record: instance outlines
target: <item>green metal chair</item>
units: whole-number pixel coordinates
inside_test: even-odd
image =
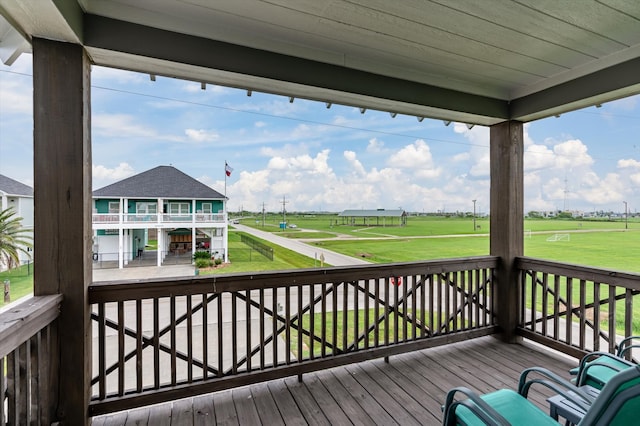
[[[510,425],[558,425],[557,421],[553,419],[527,399],[529,388],[534,384],[541,384],[562,395],[585,413],[577,426],[617,426],[637,424],[640,416],[640,365],[620,372],[610,379],[595,399],[587,395],[584,391],[545,369],[535,367],[525,370],[521,375],[517,392],[504,389],[480,396],[465,388],[456,388],[448,392],[443,410],[445,426],[463,425],[467,426],[478,425],[503,426]],[[534,371],[545,377],[528,380],[527,375]],[[456,400],[455,395],[460,391],[467,399]]]
[[[444,414],[443,425],[448,426],[462,425],[466,426],[483,425],[499,426],[512,425],[558,425],[557,421],[551,418],[548,413],[541,410],[527,398],[530,387],[534,384],[542,385],[567,398],[582,410],[587,411],[593,402],[593,398],[568,381],[546,369],[538,367],[534,367],[525,370],[521,373],[517,392],[510,389],[502,389],[480,396],[466,387],[457,387],[448,392],[443,409]],[[536,373],[536,378],[528,380],[530,373]],[[462,394],[464,399],[456,399],[457,394]]]
[[[640,366],[637,365],[617,374],[608,381],[592,405],[578,425],[581,426],[591,425],[600,426],[622,426],[639,424],[640,420]]]
[[[576,374],[575,385],[580,386],[588,385],[601,390],[607,382],[618,373],[624,370],[634,367],[635,364],[615,355],[605,352],[592,352],[583,357],[577,369],[571,370],[569,373]]]
[[[578,367],[570,370],[570,374],[577,376],[575,380],[577,386],[589,385],[597,389],[601,389],[614,375],[623,370],[633,367],[636,364],[624,358],[628,355],[631,356],[633,349],[640,349],[640,344],[635,342],[640,342],[640,336],[631,336],[624,339],[618,344],[618,348],[614,356],[606,352],[593,352],[586,355],[581,361]]]

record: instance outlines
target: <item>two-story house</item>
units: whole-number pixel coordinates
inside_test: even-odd
[[[22,218],[21,225],[24,228],[33,231],[34,223],[34,197],[33,188],[27,185],[0,174],[0,210],[4,210],[8,208],[13,208],[17,216]],[[26,263],[31,257],[20,251],[18,253],[20,264]],[[0,260],[0,271],[7,268]]]
[[[123,268],[131,261],[144,255],[151,236],[157,238],[156,263],[160,267],[168,256],[180,256],[189,259],[197,249],[210,251],[212,257],[222,258],[226,262],[228,258],[228,247],[226,209],[226,197],[213,189],[171,166],[159,166],[104,187],[93,192],[93,261],[117,261],[118,268]]]

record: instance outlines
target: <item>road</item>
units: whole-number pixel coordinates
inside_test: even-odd
[[[371,264],[371,262],[358,258],[345,255],[329,250],[312,246],[300,241],[279,236],[276,234],[259,230],[251,227],[239,224],[231,225],[238,230],[253,235],[257,237],[314,259],[319,259],[324,255],[324,262],[332,266],[346,266],[364,264]]]

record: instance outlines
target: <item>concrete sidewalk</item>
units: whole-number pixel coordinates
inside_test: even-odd
[[[195,276],[195,267],[189,263],[185,265],[170,265],[158,267],[154,266],[129,267],[121,269],[114,268],[112,269],[93,269],[93,282],[103,281],[126,280],[130,281],[144,279]]]

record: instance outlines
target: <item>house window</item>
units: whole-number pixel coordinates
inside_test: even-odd
[[[212,213],[212,203],[202,203],[202,213],[206,213],[208,214]]]
[[[189,212],[189,203],[170,203],[169,206],[169,213],[172,214],[188,214]]]
[[[136,205],[136,213],[141,214],[156,214],[157,212],[157,203],[149,202],[137,202]]]
[[[109,213],[120,213],[120,203],[119,201],[117,202],[110,202],[108,203]]]

